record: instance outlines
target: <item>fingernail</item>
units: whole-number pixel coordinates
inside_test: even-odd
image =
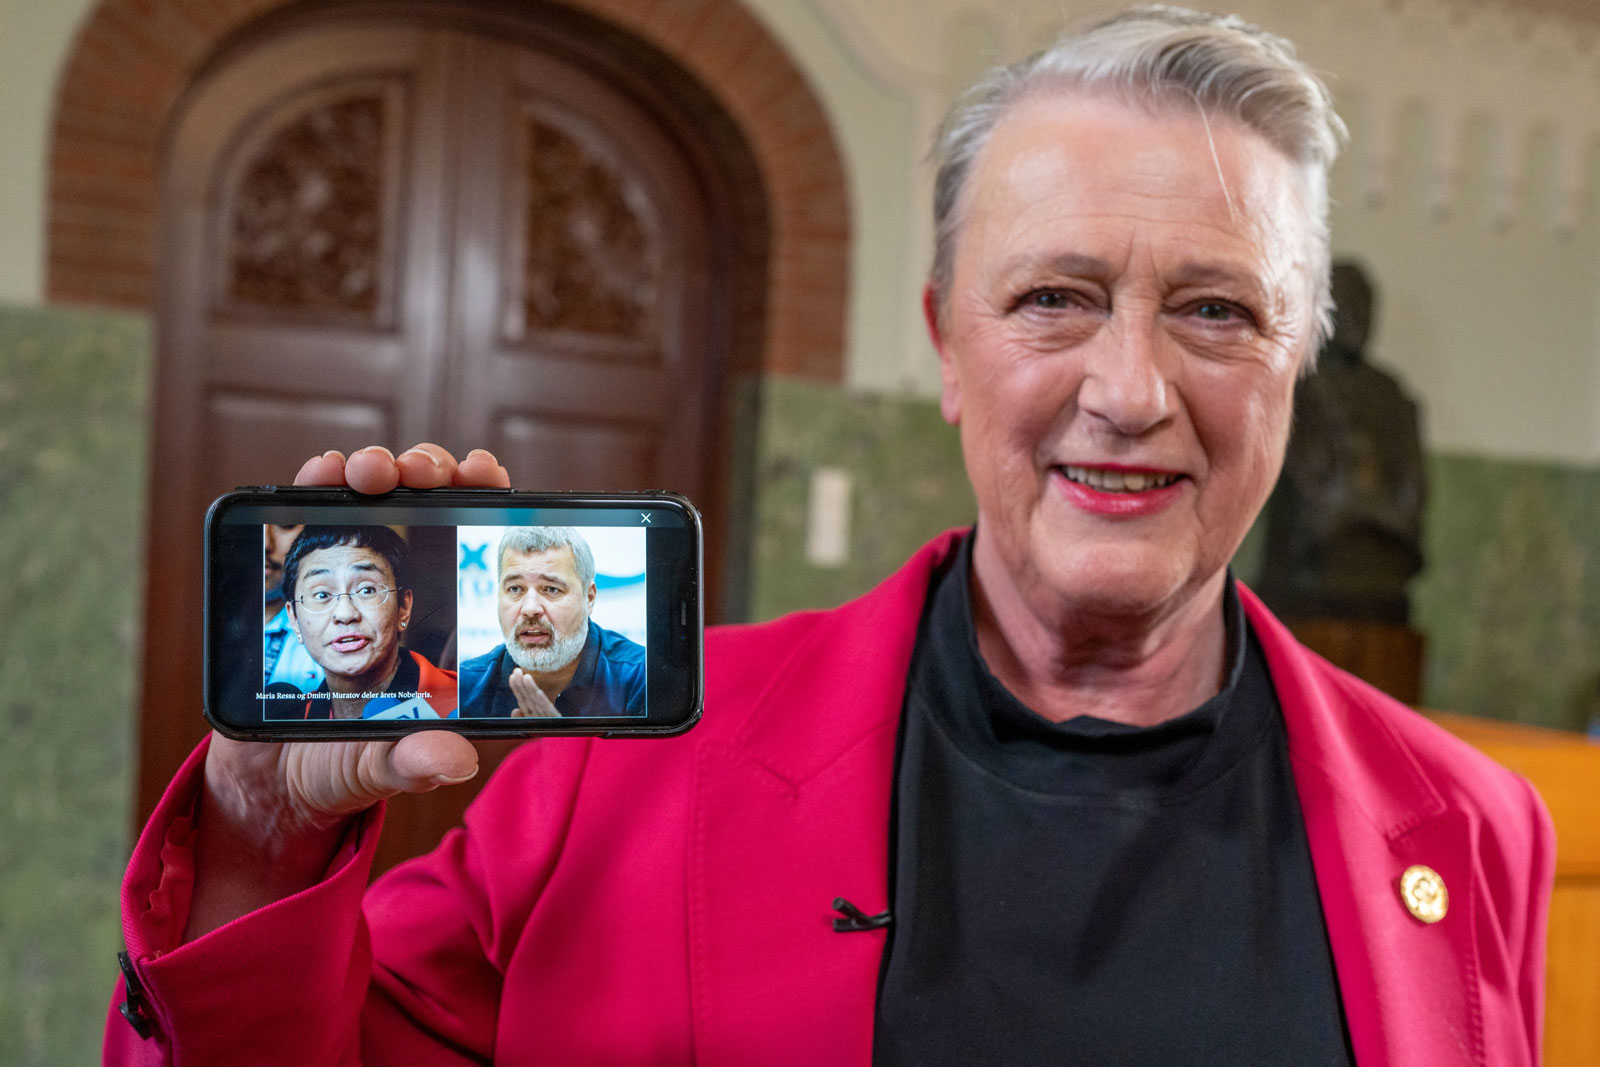
[[[432,780],[435,784],[442,785],[448,785],[459,784],[475,777],[478,772],[478,768],[474,767],[469,773],[459,777],[453,777],[441,774],[434,776]]]
[[[408,456],[416,455],[424,457],[434,469],[442,469],[442,464],[438,458],[432,453],[426,450],[414,447],[403,453],[400,458],[404,458]]]
[[[340,460],[344,459],[343,454],[337,450],[328,450],[319,457],[324,459],[331,458],[336,458]]]
[[[490,455],[485,449],[473,449],[468,454],[469,460],[472,456],[481,455]]]
[[[394,460],[394,455],[387,447],[377,445],[367,446],[359,450],[360,452],[373,451],[378,451],[382,453],[392,461]]]

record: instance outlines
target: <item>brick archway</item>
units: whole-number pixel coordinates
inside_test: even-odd
[[[253,21],[291,5],[291,0],[245,0],[213,5],[174,0],[102,0],[81,29],[59,89],[50,157],[47,288],[50,301],[150,309],[154,293],[162,140],[171,116],[186,87],[221,45]],[[849,264],[850,219],[842,164],[827,118],[806,80],[783,49],[738,0],[568,0],[567,6],[626,32],[674,62],[706,88],[742,137],[765,185],[768,238],[766,325],[759,371],[841,381]]]

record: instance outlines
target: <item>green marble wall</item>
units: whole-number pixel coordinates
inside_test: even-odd
[[[936,403],[926,400],[852,393],[834,387],[786,379],[768,379],[763,389],[757,474],[758,496],[750,603],[752,618],[766,619],[794,610],[831,606],[862,593],[897,568],[918,547],[943,528],[971,523],[977,512],[965,477],[957,433],[941,419]],[[852,474],[849,562],[839,568],[814,566],[804,559],[811,472],[818,467],[841,467]]]
[[[100,1036],[121,940],[117,893],[128,850],[137,606],[140,595],[145,464],[145,394],[150,338],[143,318],[79,311],[0,309],[0,605],[0,830],[0,1065],[57,1065],[98,1063]]]
[[[1427,634],[1425,697],[1429,706],[1483,716],[1569,729],[1586,729],[1600,717],[1600,603],[1600,472],[1595,469],[1498,461],[1446,455],[1429,460],[1430,496],[1425,535],[1428,568],[1413,586],[1414,624]]]

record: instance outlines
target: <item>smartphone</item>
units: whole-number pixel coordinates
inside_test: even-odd
[[[474,736],[515,738],[540,735],[669,736],[690,729],[701,715],[703,686],[702,536],[699,515],[688,499],[666,492],[614,494],[526,493],[497,489],[404,490],[368,497],[346,489],[263,486],[230,492],[211,504],[205,524],[204,712],[211,725],[230,738],[265,741],[393,738],[418,729],[443,728]]]

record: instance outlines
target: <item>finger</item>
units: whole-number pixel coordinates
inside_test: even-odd
[[[382,446],[368,446],[353,453],[345,463],[344,472],[347,483],[357,491],[368,494],[381,494],[394,489],[399,482],[399,471],[392,453]]]
[[[537,714],[543,717],[561,717],[561,713],[557,710],[549,697],[541,690],[536,690],[536,700]]]
[[[513,717],[558,717],[559,713],[531,676],[527,675],[521,668],[515,668],[510,679],[510,685],[517,698],[518,707],[513,713]]]
[[[518,668],[512,673],[512,686],[518,697],[519,707],[526,717],[559,717],[560,715],[549,698],[532,677],[524,673]]]
[[[510,687],[519,704],[525,710],[531,707],[533,699],[533,693],[537,692],[537,685],[519,668],[514,668],[509,680]]]
[[[509,680],[509,685],[517,703],[511,712],[511,717],[515,718],[526,717],[530,714],[524,689],[526,682],[520,668],[515,668]]]
[[[445,730],[424,730],[406,736],[394,744],[388,754],[388,785],[397,790],[412,793],[426,792],[441,785],[456,784],[471,779],[478,771],[478,754],[471,742],[461,735]]]
[[[488,487],[509,488],[510,482],[508,474],[491,453],[481,449],[471,451],[460,463],[455,473],[454,484],[458,486],[471,487]]]
[[[320,456],[309,459],[304,463],[294,480],[295,485],[345,485],[345,477],[344,473],[345,459],[341,452],[329,451]]]
[[[396,460],[401,484],[411,488],[436,488],[450,485],[457,469],[457,464],[452,454],[440,446],[430,443],[421,443],[401,454]]]

